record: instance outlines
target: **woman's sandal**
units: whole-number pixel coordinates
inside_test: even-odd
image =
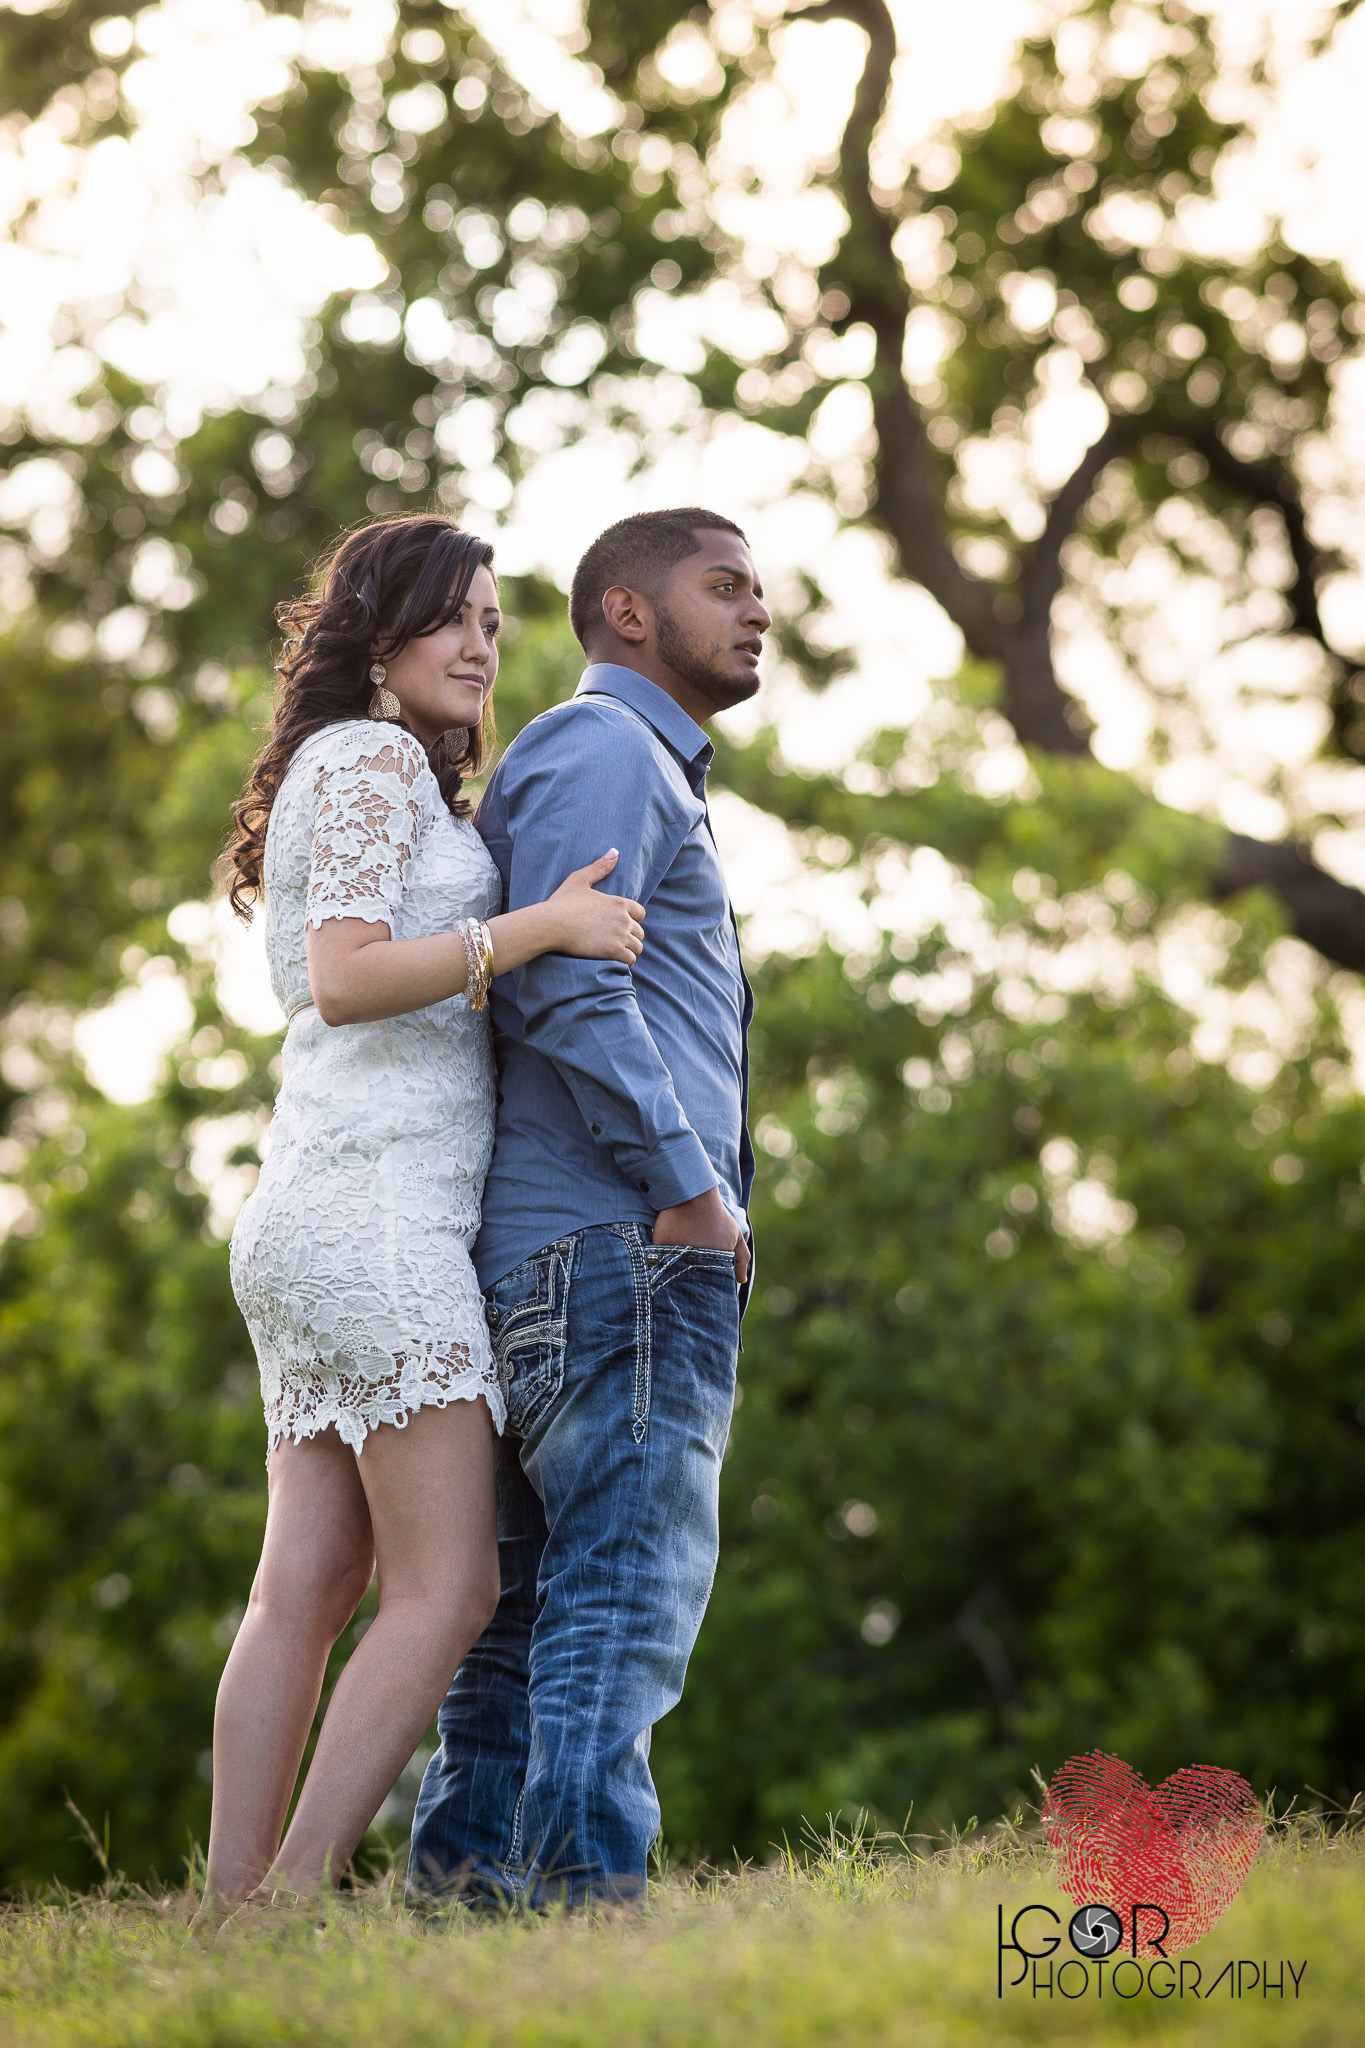
[[[218,1928],[215,1938],[218,1942],[238,1940],[250,1926],[265,1924],[280,1914],[309,1912],[311,1902],[309,1897],[286,1885],[280,1884],[272,1887],[268,1892],[263,1889],[252,1893]],[[315,1926],[322,1928],[327,1923],[320,1902],[316,1902]]]
[[[205,1901],[192,1915],[187,1925],[184,1944],[187,1948],[204,1947],[212,1944],[230,1916],[227,1909],[216,1909]]]

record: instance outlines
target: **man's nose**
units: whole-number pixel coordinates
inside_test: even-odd
[[[772,626],[772,618],[760,601],[755,598],[752,601],[748,616],[748,622],[754,624],[760,633],[765,633]]]

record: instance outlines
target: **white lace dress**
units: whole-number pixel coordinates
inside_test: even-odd
[[[495,1082],[487,1013],[473,1014],[464,995],[388,1020],[329,1027],[310,1004],[305,931],[331,917],[383,921],[397,940],[448,931],[465,916],[489,917],[501,904],[498,874],[472,822],[450,815],[420,744],[399,727],[365,720],[333,724],[301,746],[277,794],[268,829],[264,869],[266,943],[273,989],[289,1020],[269,1150],[257,1188],[239,1215],[231,1246],[231,1282],[257,1351],[271,1451],[283,1437],[297,1442],[331,1426],[357,1452],[378,1423],[403,1425],[419,1407],[484,1397],[500,1430],[505,1410],[470,1255],[494,1138]]]

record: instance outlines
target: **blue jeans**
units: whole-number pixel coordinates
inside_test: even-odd
[[[425,1773],[413,1825],[409,1883],[416,1893],[456,1885],[472,1901],[640,1899],[661,1813],[647,1763],[652,1725],[676,1704],[711,1587],[718,1545],[718,1481],[734,1400],[739,1317],[733,1258],[717,1250],[654,1246],[641,1224],[593,1226],[549,1246],[496,1283],[487,1298],[490,1329],[508,1395],[509,1430],[496,1446],[502,1596],[495,1619],[462,1663],[437,1718],[442,1743]]]

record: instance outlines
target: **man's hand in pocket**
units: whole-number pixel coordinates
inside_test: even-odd
[[[683,1245],[728,1251],[734,1255],[737,1283],[742,1286],[747,1280],[749,1268],[749,1249],[743,1234],[722,1198],[718,1187],[713,1187],[708,1193],[659,1211],[653,1231],[653,1242],[657,1245]]]

